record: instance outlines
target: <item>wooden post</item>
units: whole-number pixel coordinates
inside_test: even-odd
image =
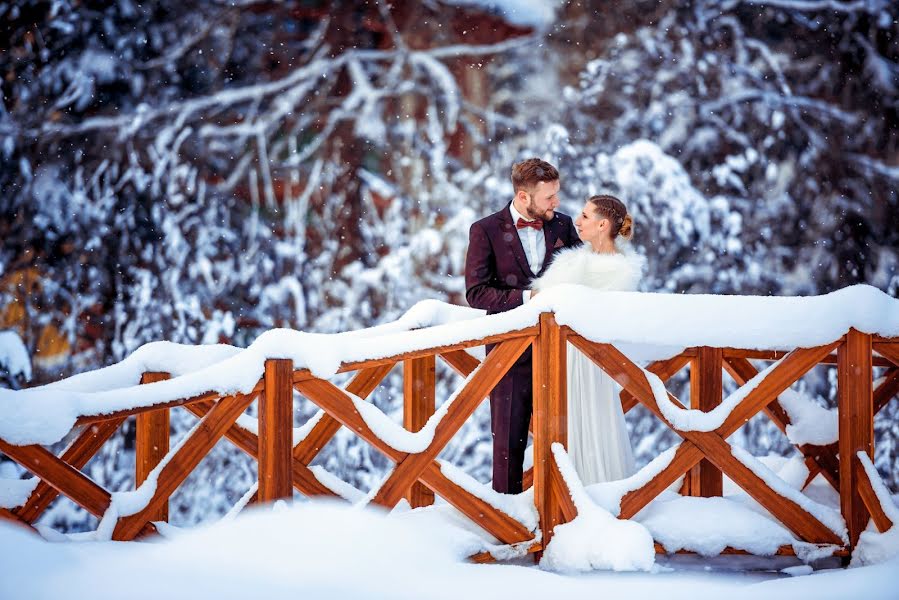
[[[874,442],[873,427],[872,340],[870,335],[851,329],[838,349],[838,402],[840,477],[841,512],[846,522],[850,540],[850,547],[854,547],[860,534],[866,528],[869,516],[859,491],[858,472],[853,466],[858,451],[863,451],[873,459],[873,448]]]
[[[403,364],[404,386],[404,427],[411,432],[418,432],[435,412],[436,387],[436,356],[431,355],[418,358],[405,360]],[[434,504],[434,492],[419,482],[415,482],[405,496],[413,508]]]
[[[150,473],[169,452],[170,436],[170,420],[169,407],[141,413],[136,416],[135,459],[135,487],[139,486],[146,480]],[[163,372],[145,372],[141,378],[140,384],[148,384],[169,379],[171,374]],[[168,501],[147,520],[156,521],[168,521]]]
[[[566,340],[552,313],[541,313],[540,318],[540,331],[533,344],[533,453],[534,457],[533,480],[535,501],[542,533],[542,544],[545,549],[551,540],[555,526],[564,522],[562,503],[552,483],[552,470],[557,468],[551,450],[552,444],[558,442],[567,448],[568,437],[567,426],[567,353]]]
[[[292,499],[292,443],[293,421],[293,364],[291,360],[281,359],[265,360],[264,389],[259,399],[258,473],[259,477],[258,499],[260,503],[272,502],[278,499]]]
[[[721,403],[723,392],[722,384],[723,352],[721,348],[703,347],[698,347],[696,356],[691,363],[690,379],[691,397],[691,408],[709,412]],[[708,459],[703,458],[698,465],[694,466],[687,476],[689,483],[685,483],[689,490],[688,495],[706,497],[722,496],[723,480],[721,471],[714,466]]]

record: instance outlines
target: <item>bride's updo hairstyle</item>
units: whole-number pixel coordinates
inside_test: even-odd
[[[594,205],[596,212],[601,218],[605,218],[609,220],[611,224],[611,238],[614,239],[619,235],[626,240],[631,240],[633,233],[633,219],[622,202],[616,197],[609,195],[594,195],[587,200]]]

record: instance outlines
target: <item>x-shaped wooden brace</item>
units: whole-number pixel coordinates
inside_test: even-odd
[[[839,490],[839,472],[840,464],[838,442],[825,445],[804,444],[797,447],[804,456],[809,470],[809,474],[803,487],[807,486],[820,472],[835,490]],[[883,408],[899,393],[899,367],[894,366],[887,371],[883,380],[873,393],[873,411],[875,415]],[[737,382],[741,385],[759,373],[746,358],[725,358],[725,366]],[[786,427],[790,422],[789,416],[776,399],[764,410],[779,429],[786,434]],[[894,344],[881,343],[873,346],[887,358],[899,366],[899,348]]]
[[[842,545],[841,538],[794,501],[779,494],[769,487],[765,481],[735,457],[726,439],[750,418],[769,403],[837,346],[839,342],[816,348],[795,350],[785,358],[737,405],[719,428],[711,432],[685,431],[678,429],[665,418],[656,401],[646,377],[641,369],[612,345],[592,343],[579,336],[570,336],[569,340],[631,394],[641,402],[669,427],[684,439],[670,464],[644,486],[624,496],[621,503],[620,518],[630,518],[651,500],[704,457],[708,459],[801,539],[812,542]],[[679,402],[669,392],[668,397],[673,402]]]
[[[303,440],[294,447],[292,463],[292,484],[299,492],[307,496],[321,496],[338,497],[332,490],[321,483],[308,466],[311,461],[342,425],[336,420],[326,413],[321,416],[316,424]],[[363,399],[370,394],[390,371],[395,363],[391,363],[360,370],[347,386],[345,390]],[[257,435],[234,422],[225,433],[226,437],[252,458],[258,458],[259,439]],[[185,407],[199,417],[205,416],[213,406],[211,402],[198,402]],[[306,379],[307,375],[300,373],[295,376],[298,380]]]
[[[827,445],[804,445],[799,448],[806,457],[809,473],[805,483],[806,487],[820,472],[835,489],[839,490],[839,474],[840,460],[838,455],[839,449],[838,441]],[[874,343],[872,348],[895,365],[888,369],[883,380],[873,392],[873,414],[877,415],[899,392],[899,343]]]
[[[99,450],[121,425],[126,417],[119,417],[110,420],[84,426],[81,432],[71,444],[60,455],[59,460],[75,469],[78,473]],[[25,505],[10,511],[13,516],[28,524],[33,524],[59,495],[60,490],[49,483],[47,479],[41,478]]]
[[[839,491],[839,461],[836,447],[820,446],[809,444],[803,444],[796,447],[802,453],[809,470],[809,477],[806,484],[819,472],[823,473],[835,490]],[[743,385],[758,374],[758,370],[746,358],[726,357],[724,361],[724,366],[738,384]],[[789,415],[777,399],[775,399],[763,409],[772,422],[786,435],[786,428],[791,422]]]
[[[255,399],[256,393],[246,395],[240,394],[221,398],[210,408],[196,428],[164,465],[157,479],[156,489],[152,498],[143,509],[135,514],[123,517],[118,520],[113,533],[113,540],[132,540],[145,526],[150,518],[190,474],[237,419]]]
[[[356,409],[351,397],[328,381],[315,378],[298,381],[295,386],[304,396],[324,410],[331,417],[383,453],[396,463],[396,467],[374,496],[373,503],[392,508],[417,479],[503,543],[514,544],[531,540],[533,536],[530,531],[513,518],[503,513],[451,481],[443,474],[436,457],[496,384],[532,342],[534,336],[524,336],[504,341],[496,346],[458,394],[448,412],[436,426],[433,440],[422,453],[410,454],[395,449],[373,432]]]

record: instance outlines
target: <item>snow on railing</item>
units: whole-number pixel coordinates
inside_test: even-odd
[[[225,345],[187,346],[162,342],[145,345],[118,364],[26,391],[0,390],[0,450],[45,480],[33,487],[0,485],[1,515],[33,524],[49,502],[51,486],[102,518],[99,535],[124,540],[149,531],[174,490],[222,435],[259,461],[260,485],[240,503],[286,497],[292,486],[307,495],[329,495],[392,507],[405,496],[417,507],[431,502],[422,483],[489,533],[477,560],[546,549],[557,527],[589,512],[580,522],[611,523],[608,519],[631,519],[662,493],[677,487],[685,496],[721,496],[724,474],[780,523],[766,545],[744,543],[749,551],[790,540],[791,551],[809,557],[854,546],[870,509],[858,495],[859,467],[837,457],[872,451],[873,441],[866,429],[835,423],[814,430],[807,424],[815,402],[788,388],[819,363],[838,363],[839,410],[853,413],[854,422],[866,423],[894,393],[899,355],[899,301],[870,286],[855,286],[823,296],[803,298],[723,296],[599,292],[578,286],[564,286],[543,292],[521,308],[495,315],[434,301],[420,302],[395,322],[354,332],[317,334],[282,329],[266,332],[245,350]],[[566,415],[564,344],[573,344],[621,385],[624,409],[640,402],[685,440],[629,478],[581,491],[565,466]],[[517,499],[503,497],[436,457],[513,362],[528,347],[534,347],[534,463],[524,479],[533,483],[536,517]],[[762,410],[798,445],[813,475],[820,471],[841,495],[841,515],[794,489],[757,459],[725,442],[733,432]],[[382,484],[366,495],[309,462],[343,424],[397,463]],[[134,492],[110,494],[77,472],[128,415],[147,416],[138,426],[141,484]],[[418,415],[414,428],[399,426],[365,399],[398,362],[423,379],[407,387],[406,410]],[[428,366],[439,356],[465,377],[463,385],[435,410],[433,376],[427,378]],[[181,405],[202,420],[168,452],[168,409]],[[696,392],[692,407],[683,406],[663,383],[689,363]],[[321,409],[309,422],[294,429],[291,416],[294,388]],[[58,458],[41,447],[61,441],[75,426],[91,424]],[[147,451],[146,435],[159,435],[153,423],[165,423],[162,452]],[[742,387],[722,400],[721,370],[727,370]],[[341,390],[328,381],[336,373],[356,371],[356,377]],[[487,343],[498,344],[487,357],[470,351]],[[259,419],[242,413],[259,396]],[[748,358],[773,360],[769,367],[758,372]],[[873,381],[874,365],[891,367],[877,384]],[[592,495],[600,514],[585,504]],[[154,383],[140,383],[152,371]]]

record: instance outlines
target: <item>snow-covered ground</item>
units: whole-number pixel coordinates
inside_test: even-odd
[[[158,538],[152,543],[49,543],[15,525],[0,522],[0,599],[133,598],[388,598],[392,599],[512,597],[551,598],[685,598],[708,597],[786,599],[863,597],[869,600],[895,598],[899,583],[899,559],[868,567],[844,569],[831,568],[814,571],[805,566],[782,572],[797,564],[794,558],[721,557],[712,562],[691,557],[661,558],[651,572],[633,573],[603,572],[572,576],[546,572],[526,557],[515,564],[480,565],[464,562],[469,544],[454,529],[441,524],[320,502],[303,502],[247,511],[236,518],[192,530],[170,532],[171,538]]]

